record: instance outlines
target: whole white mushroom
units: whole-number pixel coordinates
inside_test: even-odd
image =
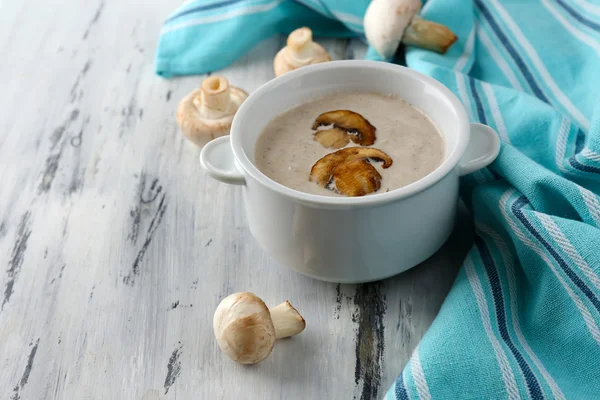
[[[418,14],[421,7],[421,0],[372,0],[367,9],[363,20],[366,37],[369,43],[386,59],[393,57],[400,43],[417,46],[441,53],[445,53],[448,49],[457,39],[453,32],[444,25],[422,19]]]
[[[305,321],[295,308],[287,301],[269,310],[266,305],[258,296],[248,292],[240,292],[230,295],[222,300],[215,312],[213,322],[214,334],[221,350],[235,361],[244,364],[253,364],[261,361],[268,357],[273,348],[275,340],[295,335],[303,331],[306,325]]]

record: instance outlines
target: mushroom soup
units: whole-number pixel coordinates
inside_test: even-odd
[[[326,196],[359,196],[385,192],[402,187],[423,178],[437,168],[444,159],[445,147],[442,137],[433,122],[424,114],[402,99],[394,96],[363,92],[343,92],[322,97],[293,108],[275,117],[266,127],[257,142],[255,153],[255,165],[267,176],[278,183],[299,191]]]

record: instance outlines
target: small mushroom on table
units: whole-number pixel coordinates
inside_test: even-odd
[[[364,17],[364,29],[368,41],[382,57],[388,59],[394,56],[400,42],[431,50],[443,54],[457,39],[454,33],[446,26],[422,19],[417,14],[421,7],[421,0],[374,0],[369,4]]]
[[[202,82],[201,87],[187,95],[178,105],[176,119],[184,135],[195,144],[201,147],[214,138],[228,134],[235,114],[242,103],[249,96],[246,92],[238,87],[230,86],[228,80],[221,76],[210,76]]]
[[[308,65],[331,61],[331,57],[323,47],[317,43],[312,41],[312,30],[306,27],[295,30],[287,37],[287,45],[278,52],[274,59],[274,68],[275,76],[279,76],[292,70]]]
[[[257,363],[267,358],[273,349],[275,340],[292,336],[303,331],[306,324],[304,319],[292,305],[287,301],[269,310],[263,301],[257,296],[248,292],[239,292],[231,295],[222,300],[215,312],[213,322],[214,333],[220,349],[235,361],[244,364],[252,364]]]

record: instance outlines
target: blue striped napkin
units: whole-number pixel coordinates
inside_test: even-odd
[[[600,3],[584,0],[429,0],[421,13],[428,19],[446,24],[460,37],[445,56],[415,48],[407,49],[406,64],[443,82],[463,101],[471,120],[486,123],[496,129],[503,143],[500,155],[491,167],[469,175],[462,180],[461,196],[472,212],[477,237],[443,306],[405,368],[387,394],[388,399],[519,399],[523,398],[600,399]],[[320,34],[362,36],[361,16],[368,1],[305,0],[298,2],[268,1],[191,2],[176,11],[163,29],[157,55],[157,72],[164,76],[202,72],[226,65],[261,39],[275,32],[309,24]],[[226,38],[241,34],[242,28],[248,39],[234,48],[223,47],[221,59],[213,52],[226,44]],[[206,37],[213,45],[191,44],[193,36],[195,43]],[[340,24],[323,23],[323,18],[335,18]],[[189,11],[211,5],[211,9]]]

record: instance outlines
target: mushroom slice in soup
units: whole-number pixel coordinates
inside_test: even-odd
[[[345,131],[349,134],[350,138],[353,142],[362,146],[369,146],[375,143],[376,137],[376,128],[366,119],[361,115],[355,112],[348,110],[334,110],[319,115],[316,119],[312,127],[313,131],[317,129],[321,126],[333,125],[334,127]],[[318,134],[319,130],[315,133]]]
[[[314,182],[323,187],[341,194],[352,197],[365,195],[379,190],[382,178],[370,161],[383,162],[382,167],[387,168],[391,166],[394,161],[386,153],[378,149],[370,148],[351,147],[337,151],[327,155],[316,162],[311,169],[309,180]]]
[[[344,147],[348,144],[350,140],[349,136],[345,130],[339,128],[333,127],[335,128],[320,130],[316,131],[314,135],[314,140],[319,142],[322,145],[327,148],[339,149]]]

